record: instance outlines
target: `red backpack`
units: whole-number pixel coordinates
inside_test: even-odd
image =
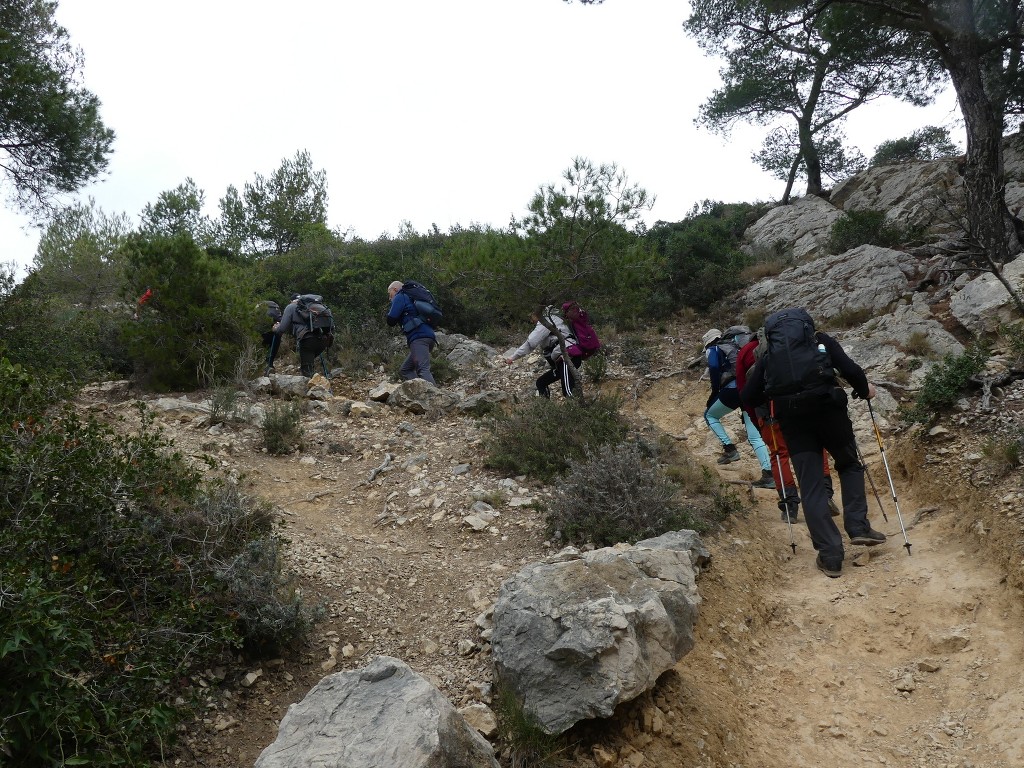
[[[566,321],[572,330],[577,342],[578,347],[582,353],[583,360],[588,358],[600,350],[601,345],[598,337],[592,326],[587,312],[575,301],[566,301],[562,306]]]

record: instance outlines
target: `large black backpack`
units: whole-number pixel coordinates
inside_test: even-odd
[[[813,320],[804,308],[789,308],[773,313],[766,318],[764,328],[764,340],[758,344],[764,347],[761,358],[764,375],[766,395],[771,399],[798,399],[801,395],[814,392],[820,392],[834,384],[835,376],[830,357],[824,345],[817,341]]]
[[[433,327],[442,320],[443,314],[439,305],[429,290],[421,284],[415,281],[409,280],[404,283],[401,292],[407,295],[412,301],[420,320]]]
[[[331,341],[334,327],[333,317],[330,310],[323,302],[322,296],[314,294],[302,294],[297,301],[295,324],[296,328],[295,332],[296,338],[300,341],[310,334],[327,336]]]

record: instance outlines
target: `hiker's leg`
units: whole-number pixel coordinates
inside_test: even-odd
[[[420,378],[435,386],[437,386],[430,369],[430,352],[435,343],[434,339],[426,338],[419,338],[410,342],[410,353],[409,358],[416,377]]]
[[[326,348],[326,342],[323,338],[314,336],[310,334],[304,340],[299,343],[300,369],[303,376],[310,378],[315,374],[316,363],[319,356]]]
[[[773,419],[759,419],[759,430],[769,450],[772,471],[781,499],[795,499],[798,495],[796,483],[790,466],[791,462],[787,445],[783,437],[777,421]]]
[[[723,416],[734,410],[722,403],[720,399],[716,399],[707,409],[704,414],[705,421],[724,446],[732,445],[732,442],[720,421]]]
[[[578,392],[579,387],[575,384],[572,373],[562,358],[559,358],[555,364],[556,371],[559,376],[564,396],[568,398],[575,396]],[[582,358],[571,357],[572,364],[578,369]]]
[[[823,410],[803,414],[799,417],[783,416],[779,424],[790,454],[798,482],[807,525],[814,546],[828,565],[840,565],[844,556],[842,537],[831,516],[828,506],[828,498],[822,475],[821,454],[823,447],[823,436],[828,430],[824,428],[822,422],[826,415]]]
[[[814,548],[821,554],[823,561],[831,565],[841,563],[844,558],[843,541],[839,530],[835,524],[828,508],[828,497],[822,478],[820,460],[820,449],[791,454],[792,459],[800,485],[800,492],[803,504],[806,523]]]
[[[853,536],[871,529],[867,516],[867,501],[865,487],[864,468],[858,455],[852,423],[845,407],[828,408],[822,417],[823,438],[824,446],[832,456],[840,482],[843,511],[844,527],[849,536]]]
[[[536,381],[536,387],[540,395],[547,398],[550,397],[549,386],[559,379],[557,371],[551,366],[548,371],[541,375]]]
[[[742,411],[742,414],[748,440],[761,466],[763,472],[771,472],[770,452],[756,426],[746,411]]]
[[[409,353],[399,369],[399,376],[403,381],[410,380],[416,377],[415,361],[413,355],[413,343],[409,342]]]

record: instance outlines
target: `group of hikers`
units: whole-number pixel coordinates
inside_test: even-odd
[[[334,323],[332,314],[318,294],[293,293],[283,313],[276,301],[270,300],[263,302],[272,325],[270,330],[262,334],[264,343],[269,349],[266,367],[267,374],[273,371],[282,336],[289,334],[293,336],[300,361],[300,373],[307,378],[314,376],[316,361],[320,359],[325,375],[329,375],[322,355],[334,342]],[[433,325],[442,315],[439,307],[428,290],[414,281],[393,281],[387,288],[390,304],[385,319],[389,326],[399,325],[406,337],[409,353],[399,370],[402,380],[420,378],[436,386],[430,367],[430,354],[436,343]]]
[[[505,359],[508,365],[535,350],[541,350],[550,369],[536,380],[537,395],[550,397],[549,385],[559,381],[565,398],[579,394],[578,378],[566,363],[566,359],[577,370],[584,360],[601,347],[585,310],[577,302],[569,301],[561,305],[565,319],[548,307],[538,307],[530,317],[536,325],[524,343]],[[436,345],[435,324],[443,315],[431,293],[417,281],[395,281],[388,285],[389,308],[384,319],[389,326],[401,326],[410,352],[398,370],[401,380],[420,378],[436,386],[430,365],[431,352]],[[294,293],[284,311],[272,300],[265,301],[266,311],[273,324],[271,330],[263,334],[264,345],[269,348],[266,373],[272,372],[283,334],[293,333],[300,359],[300,371],[306,378],[313,375],[316,362],[333,342],[333,321],[320,295]]]
[[[793,523],[802,504],[808,531],[817,554],[816,565],[827,577],[840,577],[844,558],[843,539],[833,518],[840,515],[851,544],[871,546],[886,542],[886,535],[872,528],[868,519],[865,474],[847,408],[847,392],[838,382],[839,376],[853,388],[854,398],[872,399],[877,391],[835,338],[815,329],[812,319],[803,308],[791,308],[770,314],[757,334],[745,326],[734,326],[723,332],[713,327],[702,338],[712,389],[703,417],[723,446],[721,465],[739,460],[739,453],[719,420],[728,413],[740,408],[749,442],[761,466],[762,476],[754,485],[778,490],[783,521]],[[842,513],[833,501],[829,455],[840,480]]]
[[[791,308],[770,314],[756,333],[746,326],[710,330],[701,338],[712,388],[703,416],[722,446],[721,465],[739,461],[740,455],[720,419],[739,409],[747,438],[762,471],[753,486],[777,490],[783,522],[797,522],[800,505],[816,552],[816,567],[829,577],[840,577],[845,554],[842,536],[833,518],[841,516],[851,544],[871,546],[886,542],[886,535],[871,528],[868,518],[865,475],[847,408],[847,393],[837,381],[840,376],[853,388],[854,397],[873,399],[876,389],[833,337],[816,329],[809,314],[803,308]],[[580,364],[601,347],[585,311],[574,301],[562,303],[562,314],[542,305],[530,315],[535,326],[521,346],[505,356],[507,366],[539,349],[549,367],[536,381],[536,395],[549,398],[551,385],[558,382],[566,399],[578,395]],[[436,386],[430,367],[431,352],[437,343],[434,326],[443,314],[430,292],[416,281],[394,281],[387,286],[389,306],[385,319],[389,326],[400,326],[410,351],[398,371],[402,380],[420,378]],[[274,326],[263,338],[270,348],[267,370],[271,371],[282,334],[294,334],[303,376],[312,377],[316,361],[333,342],[333,319],[317,294],[293,294],[283,313],[274,301],[265,302]],[[840,480],[842,511],[834,501],[829,457]]]

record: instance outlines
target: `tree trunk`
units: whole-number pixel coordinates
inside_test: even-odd
[[[956,93],[965,122],[967,145],[965,165],[962,173],[966,200],[966,212],[972,236],[990,259],[1001,267],[1009,258],[1011,251],[1019,248],[1011,215],[1005,204],[1002,141],[1003,118],[1002,103],[994,101],[986,88],[985,73],[988,65],[975,35],[968,33],[942,39],[936,36],[936,42]]]

